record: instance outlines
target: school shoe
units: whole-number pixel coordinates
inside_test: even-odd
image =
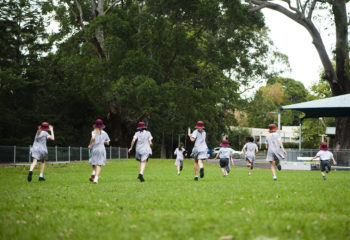
[[[274,177],[273,180],[276,181],[277,181],[277,177]]]
[[[204,176],[204,168],[201,168],[200,171],[200,178],[203,178]]]
[[[323,179],[326,180],[326,176],[323,176]]]
[[[43,177],[39,177],[39,181],[45,181],[47,180]]]
[[[279,171],[283,170],[282,169],[280,163],[278,162],[276,166]]]
[[[95,175],[91,175],[91,177],[89,179],[90,182],[94,182],[93,181],[95,177]]]
[[[195,179],[193,180],[198,181],[198,177],[197,176],[193,178]]]
[[[29,171],[27,179],[28,182],[31,182],[32,180],[32,176],[33,172],[31,171]]]
[[[140,181],[140,182],[144,182],[146,180],[144,179],[142,174],[140,174],[139,173],[138,178]]]

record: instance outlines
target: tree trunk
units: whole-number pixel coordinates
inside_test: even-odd
[[[111,136],[111,143],[113,146],[124,147],[128,147],[130,144],[133,133],[134,132],[130,129],[134,129],[133,126],[125,126],[128,124],[123,123],[120,112],[118,106],[113,102],[115,101],[111,101],[109,104],[109,108],[108,119],[111,125],[112,132],[110,138]]]
[[[334,146],[336,150],[343,149],[350,149],[350,118],[348,117],[346,118],[337,118],[336,121],[336,131],[335,146]]]

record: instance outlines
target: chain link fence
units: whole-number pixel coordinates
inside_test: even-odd
[[[48,147],[48,156],[46,161],[54,163],[68,163],[72,161],[83,161],[89,159],[89,149],[85,147],[60,147],[57,146],[53,147]],[[30,155],[30,150],[31,146],[26,147],[14,146],[0,146],[0,164],[5,164],[22,165],[27,163],[31,163],[32,159]],[[128,148],[112,147],[106,147],[106,154],[107,160],[126,161],[128,160]]]

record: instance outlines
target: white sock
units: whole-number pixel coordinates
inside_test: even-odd
[[[273,176],[273,179],[277,179],[277,177],[275,176]]]
[[[40,177],[43,177],[43,173],[40,173]]]
[[[144,174],[140,172],[139,174],[142,175]]]
[[[96,173],[96,171],[94,169],[92,172],[92,175],[95,175]]]
[[[94,181],[94,182],[98,182],[98,176],[95,176]]]

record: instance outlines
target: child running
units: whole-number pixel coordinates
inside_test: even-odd
[[[176,148],[174,153],[176,156],[175,167],[176,165],[178,173],[176,174],[180,175],[180,171],[182,171],[183,167],[183,161],[186,154],[185,151],[184,146],[185,145],[181,142],[178,147],[179,148]]]
[[[47,159],[48,152],[46,142],[47,144],[47,139],[54,140],[54,135],[53,126],[50,125],[46,122],[44,122],[39,126],[35,136],[33,145],[30,150],[30,153],[33,159],[33,161],[30,167],[30,168],[27,179],[29,183],[30,182],[32,181],[33,169],[34,169],[36,165],[38,160],[42,161],[41,162],[39,181],[44,181],[46,180],[43,175],[44,174],[45,162],[46,157]],[[51,131],[51,136],[50,134],[46,131]]]
[[[322,142],[319,148],[320,150],[312,159],[312,160],[315,159],[319,157],[320,159],[320,169],[324,180],[326,180],[325,172],[326,170],[326,173],[330,172],[331,170],[330,160],[332,160],[334,165],[336,165],[337,164],[334,158],[332,153],[329,151],[328,150],[328,146],[327,142]]]
[[[196,131],[195,129],[192,134],[189,134],[190,140],[195,143],[192,152],[194,159],[194,165],[195,175],[194,180],[198,182],[198,165],[200,169],[200,178],[204,178],[204,169],[203,160],[207,159],[208,157],[208,148],[206,142],[206,133],[204,130],[204,122],[202,121],[198,121],[195,127]]]
[[[147,131],[147,128],[144,122],[139,122],[138,124],[137,131],[135,134],[131,143],[131,147],[130,147],[128,152],[130,153],[136,141],[137,141],[136,146],[136,160],[140,162],[138,180],[139,178],[140,182],[144,182],[145,180],[143,176],[145,168],[149,158],[152,156],[152,149],[151,149],[153,137],[149,131]]]
[[[273,181],[277,181],[275,167],[275,165],[280,172],[281,168],[280,161],[284,159],[286,155],[286,153],[279,135],[279,134],[275,132],[278,130],[277,126],[274,124],[270,124],[269,127],[268,125],[270,134],[267,138],[266,141],[266,148],[268,149],[266,161],[270,162],[270,165],[273,176]]]
[[[258,153],[258,147],[254,142],[254,138],[252,137],[247,137],[247,139],[248,143],[245,144],[242,150],[243,153],[245,153],[246,163],[246,164],[248,168],[248,174],[250,177],[252,169],[254,168],[255,154]]]
[[[109,145],[110,139],[107,133],[103,130],[105,127],[102,120],[98,118],[93,126],[94,130],[92,132],[92,136],[89,143],[88,147],[91,151],[91,155],[89,161],[89,162],[92,166],[92,174],[89,180],[95,184],[97,185],[101,170],[101,167],[105,165],[106,163],[106,152],[105,145]]]
[[[229,169],[230,163],[233,162],[232,157],[233,151],[230,147],[229,149],[230,146],[227,140],[224,139],[220,145],[221,147],[214,160],[216,160],[219,156],[220,160],[219,163],[224,177],[226,177],[228,174],[230,170]]]

